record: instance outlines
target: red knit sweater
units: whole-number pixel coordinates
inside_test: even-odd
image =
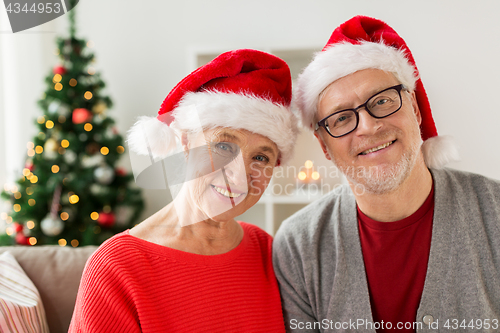
[[[240,222],[244,230],[243,240],[236,248],[225,254],[209,256],[193,254],[158,245],[132,236],[126,231],[107,240],[89,259],[84,270],[69,332],[225,332],[285,332],[279,292],[272,265],[271,254],[272,238],[256,226]]]

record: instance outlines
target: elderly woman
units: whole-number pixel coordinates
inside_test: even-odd
[[[280,59],[269,54],[253,50],[238,50],[225,53],[187,76],[172,90],[163,103],[157,117],[142,117],[130,131],[129,140],[130,149],[163,161],[165,166],[175,164],[173,168],[165,167],[174,201],[132,229],[117,235],[105,242],[88,261],[83,275],[69,332],[284,332],[280,298],[271,260],[271,237],[256,226],[234,220],[257,202],[271,179],[273,168],[290,157],[297,133],[296,119],[289,110],[291,95],[291,81],[288,66]]]

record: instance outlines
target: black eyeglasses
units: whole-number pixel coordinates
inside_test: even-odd
[[[353,109],[347,109],[336,112],[320,120],[315,126],[315,131],[322,127],[327,131],[330,136],[336,138],[344,136],[350,133],[356,129],[359,123],[359,109],[364,108],[373,117],[378,119],[387,117],[398,111],[402,106],[401,90],[407,89],[401,84],[382,90],[371,97],[364,103]]]

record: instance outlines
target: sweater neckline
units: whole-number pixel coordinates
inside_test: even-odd
[[[244,222],[237,221],[242,227],[244,232],[241,242],[233,249],[223,254],[211,255],[204,255],[187,252],[154,243],[140,238],[130,235],[130,229],[125,230],[122,234],[122,237],[128,238],[133,242],[140,246],[141,249],[154,255],[167,258],[181,262],[186,262],[191,264],[204,265],[206,266],[211,265],[222,265],[235,260],[246,250],[250,241],[250,236],[251,226]]]
[[[389,222],[383,222],[372,219],[366,215],[361,211],[357,205],[357,212],[359,221],[366,226],[372,229],[383,231],[394,231],[403,229],[421,221],[424,217],[434,206],[434,182],[433,182],[431,190],[423,204],[411,215],[407,217],[397,221]]]

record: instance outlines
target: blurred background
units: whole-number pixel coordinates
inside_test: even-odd
[[[139,115],[155,115],[170,89],[191,71],[224,51],[240,48],[252,48],[274,53],[288,62],[295,77],[311,59],[313,52],[321,50],[335,27],[355,15],[369,15],[387,22],[404,38],[412,51],[428,94],[439,135],[452,135],[460,147],[461,161],[453,164],[453,168],[479,173],[500,180],[500,129],[499,85],[500,66],[500,22],[497,18],[500,6],[497,0],[483,0],[475,2],[460,0],[421,1],[367,0],[342,1],[338,0],[257,0],[246,2],[224,0],[148,1],[134,2],[83,0],[76,7],[77,36],[92,41],[92,51],[96,56],[95,68],[107,85],[105,93],[113,99],[114,105],[107,115],[115,119],[119,132],[124,136]],[[41,113],[36,103],[45,89],[44,77],[57,63],[55,37],[68,35],[68,21],[65,15],[35,28],[12,34],[4,8],[0,12],[0,185],[13,181],[23,168],[26,157],[26,143],[38,132],[33,122]],[[331,166],[310,134],[301,134],[290,173],[277,175],[273,183],[283,190],[289,183],[292,190],[304,182],[299,179],[299,171],[307,171],[304,165],[312,161],[322,181],[332,186],[343,180],[330,174]],[[315,198],[316,193],[309,195],[284,195],[275,191],[241,219],[255,223],[273,233],[283,219]],[[151,215],[172,200],[167,190],[143,190],[146,208],[141,218]],[[119,164],[128,171],[138,167],[125,155]],[[306,182],[312,174],[306,172]]]

